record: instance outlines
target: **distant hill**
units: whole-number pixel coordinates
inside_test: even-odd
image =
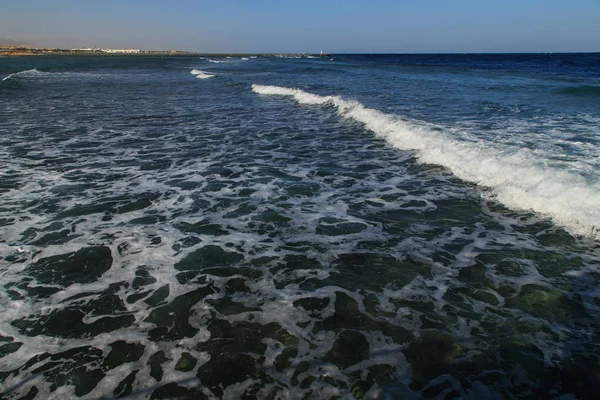
[[[17,41],[10,39],[0,38],[0,47],[23,47],[34,48],[38,48],[39,46],[29,43],[21,41]]]

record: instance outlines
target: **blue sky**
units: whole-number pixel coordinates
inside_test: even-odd
[[[46,46],[67,47],[121,47],[149,49],[177,49],[205,52],[317,52],[321,50],[334,53],[349,52],[369,53],[374,52],[408,53],[457,52],[555,52],[600,51],[600,0],[344,0],[142,0],[17,0],[0,0],[0,37],[27,41]]]

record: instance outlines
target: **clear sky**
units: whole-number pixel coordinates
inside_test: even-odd
[[[0,38],[13,39],[51,47],[97,47],[159,49],[176,49],[205,52],[317,52],[321,50],[334,53],[353,52],[365,53],[464,52],[559,52],[600,51],[600,0],[307,0],[14,0],[0,0]]]

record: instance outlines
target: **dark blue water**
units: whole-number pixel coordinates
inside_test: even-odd
[[[259,398],[284,399],[467,398],[594,398],[599,391],[600,263],[600,54],[466,55],[335,55],[328,57],[259,56],[254,58],[32,57],[0,58],[0,398],[78,398]]]

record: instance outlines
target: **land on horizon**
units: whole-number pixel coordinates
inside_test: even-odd
[[[46,56],[50,55],[73,56],[212,56],[216,57],[235,56],[243,57],[248,56],[306,55],[327,57],[333,54],[539,54],[554,53],[559,54],[563,53],[567,54],[584,53],[596,53],[596,51],[588,52],[474,52],[469,53],[459,52],[444,52],[438,53],[424,52],[388,53],[373,52],[335,53],[326,52],[326,53],[271,52],[207,52],[176,50],[169,50],[159,49],[147,50],[136,48],[125,48],[121,49],[107,48],[75,48],[77,49],[55,47],[55,48],[40,46],[23,41],[19,41],[10,39],[0,38],[0,57],[27,56]]]
[[[85,56],[121,56],[125,55],[130,56],[249,56],[272,55],[277,55],[282,53],[244,53],[222,52],[194,52],[179,50],[145,50],[137,48],[124,48],[120,49],[108,48],[79,48],[75,49],[63,48],[52,48],[40,46],[22,41],[0,38],[0,57],[25,56],[45,56],[50,55]],[[329,53],[284,53],[287,54],[297,54],[317,56],[329,56]]]
[[[167,54],[169,55],[196,54],[178,50],[152,50],[130,49],[87,48],[74,49],[62,48],[57,47],[53,48],[35,45],[27,42],[10,39],[0,38],[0,56],[20,56],[43,55],[133,55],[146,55]]]

